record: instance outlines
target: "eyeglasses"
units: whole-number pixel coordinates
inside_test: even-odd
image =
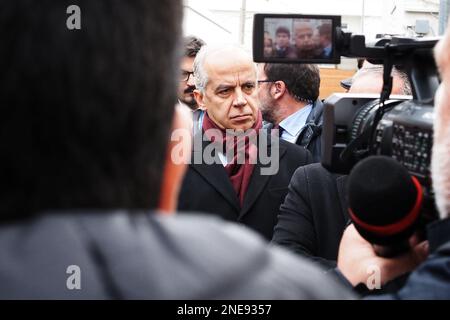
[[[272,83],[277,81],[274,81],[266,79],[264,80],[259,80],[256,82],[261,83],[268,83],[272,82]]]
[[[182,71],[180,74],[180,78],[178,79],[182,82],[184,81],[187,82],[189,80],[190,76],[194,74],[193,72]]]

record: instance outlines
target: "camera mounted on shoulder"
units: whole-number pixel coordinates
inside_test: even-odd
[[[291,14],[256,14],[254,18],[253,41],[253,54],[255,62],[282,63],[306,63],[335,64],[340,63],[340,56],[359,58],[364,58],[370,63],[382,66],[383,82],[380,94],[362,94],[340,93],[334,94],[324,100],[322,136],[322,165],[331,172],[348,174],[358,162],[370,156],[387,156],[394,159],[407,169],[410,175],[416,178],[423,189],[424,200],[422,206],[423,215],[432,220],[437,216],[431,183],[430,167],[431,151],[433,138],[434,96],[440,82],[433,54],[433,49],[439,38],[409,38],[396,36],[379,40],[376,44],[366,45],[365,36],[342,31],[340,16],[303,15]],[[264,33],[270,36],[278,26],[283,26],[292,32],[294,40],[292,44],[294,54],[283,57],[264,55]],[[411,95],[392,95],[394,69],[404,71],[411,85]],[[319,37],[314,51],[303,50],[307,42],[301,40],[308,27]],[[326,43],[321,41],[320,29],[330,30],[331,43],[327,51]],[[331,25],[331,29],[321,27],[324,25]],[[329,55],[323,55],[326,50]]]

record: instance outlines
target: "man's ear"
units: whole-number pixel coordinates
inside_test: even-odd
[[[285,83],[282,81],[277,81],[273,83],[271,90],[271,94],[274,99],[277,100],[283,97],[283,96],[286,92],[287,89]]]
[[[204,101],[204,95],[200,90],[196,89],[193,92],[195,100],[196,100],[198,107],[204,110],[206,110],[205,104]]]

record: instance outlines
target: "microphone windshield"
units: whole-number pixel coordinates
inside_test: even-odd
[[[370,156],[357,164],[350,173],[347,182],[347,193],[350,215],[358,231],[365,239],[374,244],[383,245],[392,245],[408,239],[414,231],[418,219],[423,196],[420,184],[402,165],[390,157],[382,156]]]

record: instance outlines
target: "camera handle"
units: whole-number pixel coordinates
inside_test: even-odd
[[[387,57],[383,61],[384,66],[383,69],[383,83],[382,90],[380,94],[380,106],[376,111],[374,118],[371,125],[364,129],[362,133],[348,144],[346,148],[341,152],[340,157],[343,162],[347,163],[356,157],[356,161],[360,160],[373,153],[373,145],[372,143],[378,124],[388,107],[385,106],[385,101],[388,100],[392,91],[393,81],[391,74],[393,66],[393,61],[388,54]],[[385,48],[386,52],[390,50],[388,44]],[[364,149],[358,149],[364,145],[368,146]]]
[[[393,83],[393,78],[391,74],[393,67],[393,61],[390,57],[388,54],[388,56],[385,60],[384,58],[383,69],[383,83],[382,90],[380,96],[380,102],[384,107],[384,102],[389,99],[390,95],[392,91]],[[389,51],[389,46],[386,46],[386,51]]]

